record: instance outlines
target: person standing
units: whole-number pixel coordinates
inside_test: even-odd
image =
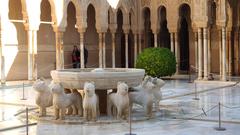
[[[77,46],[75,44],[72,52],[72,58],[73,68],[79,68],[80,66],[80,52]]]

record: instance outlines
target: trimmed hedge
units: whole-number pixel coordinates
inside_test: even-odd
[[[148,49],[144,49],[144,51],[140,54],[139,55],[136,62],[136,68],[140,68],[145,69],[147,75],[154,77],[170,76],[174,74],[176,71],[176,59],[174,55],[169,49],[165,48],[146,48]]]

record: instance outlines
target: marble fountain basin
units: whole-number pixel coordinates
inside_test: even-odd
[[[85,69],[73,69],[55,70],[51,71],[51,75],[54,82],[58,82],[62,84],[64,88],[66,88],[73,89],[71,88],[79,89],[83,89],[84,83],[87,81],[91,81],[95,82],[96,91],[97,90],[98,90],[116,89],[118,80],[119,81],[123,81],[127,83],[129,87],[133,87],[139,85],[144,77],[145,71],[144,69],[123,68],[103,68],[105,69],[99,68],[94,69],[92,68],[89,68]]]

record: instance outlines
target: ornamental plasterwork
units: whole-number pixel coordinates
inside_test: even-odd
[[[167,0],[158,0],[157,3],[157,5],[167,5]]]
[[[179,4],[186,3],[190,5],[191,5],[192,1],[193,0],[178,0],[178,2]]]
[[[142,6],[142,7],[146,6],[150,6],[151,0],[141,0]]]

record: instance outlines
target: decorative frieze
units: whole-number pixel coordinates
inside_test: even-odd
[[[167,0],[158,0],[157,3],[157,5],[167,5]]]
[[[192,1],[193,0],[179,0],[178,2],[179,4],[186,3],[190,5],[191,5]]]
[[[150,6],[151,0],[141,0],[142,6],[142,7],[146,6]]]

